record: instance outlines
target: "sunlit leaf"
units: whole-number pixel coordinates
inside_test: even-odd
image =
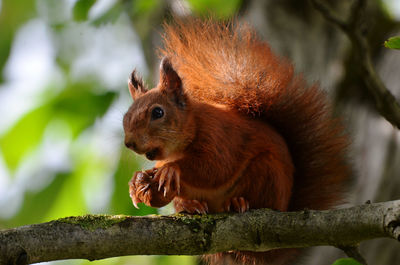
[[[42,138],[43,132],[51,117],[51,108],[49,105],[45,105],[34,110],[25,115],[22,119],[17,122],[15,126],[0,138],[0,148],[3,155],[4,159],[10,170],[15,170],[23,156],[34,149],[39,143]]]
[[[87,20],[90,9],[96,2],[96,0],[78,0],[75,4],[73,10],[73,12],[74,20],[79,21],[83,21]]]
[[[160,1],[161,0],[138,0],[133,2],[133,6],[132,9],[133,15],[138,15],[150,12],[156,8],[161,4]]]
[[[170,256],[170,260],[166,255],[164,260],[164,256],[124,256],[126,257],[121,257],[109,258],[100,260],[92,261],[84,261],[83,259],[79,265],[126,265],[130,264],[151,265],[194,265],[198,263],[195,262],[196,258],[195,257],[185,256]],[[172,259],[173,263],[167,262]],[[165,261],[167,263],[161,263]]]
[[[188,2],[195,13],[202,15],[207,15],[212,14],[219,18],[228,18],[236,14],[241,6],[242,0],[216,0],[218,1],[210,0],[188,0]]]
[[[395,49],[400,49],[400,36],[395,36],[397,37],[392,37],[388,39],[388,40],[384,42],[384,44],[386,48]]]
[[[163,265],[193,265],[198,264],[195,256],[158,256],[156,257],[155,258],[155,262],[153,262],[154,264]]]
[[[343,259],[339,259],[335,261],[332,265],[361,265],[361,263],[360,263],[355,260],[351,258],[341,258]]]

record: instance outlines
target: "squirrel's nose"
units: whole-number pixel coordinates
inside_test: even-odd
[[[136,148],[136,143],[133,141],[125,141],[125,146],[130,149],[133,150],[137,149]]]

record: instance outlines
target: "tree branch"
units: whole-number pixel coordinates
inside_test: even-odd
[[[189,215],[155,216],[140,217],[91,215],[80,217],[69,217],[45,223],[26,226],[0,231],[0,264],[28,264],[46,261],[66,259],[85,259],[92,260],[125,255],[194,255],[234,250],[264,251],[279,248],[301,248],[322,245],[331,245],[343,249],[357,245],[362,241],[382,237],[394,238],[400,241],[400,200],[382,203],[369,204],[343,209],[324,211],[278,212],[266,209],[252,210],[242,214]]]
[[[354,0],[349,17],[347,21],[342,20],[327,7],[318,0],[311,0],[312,3],[317,10],[329,21],[337,26],[345,32],[353,44],[354,50],[357,54],[359,58],[359,62],[358,66],[360,70],[362,79],[368,91],[372,98],[379,113],[394,126],[400,129],[400,106],[393,95],[386,87],[374,68],[371,57],[370,49],[365,35],[365,31],[362,26],[363,19],[366,7],[366,0]]]

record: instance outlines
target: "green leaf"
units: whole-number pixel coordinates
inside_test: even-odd
[[[216,0],[218,1],[210,0],[188,0],[188,1],[194,12],[195,12],[201,15],[209,15],[210,13],[221,19],[228,18],[232,16],[237,13],[242,3],[242,0]]]
[[[38,145],[41,139],[46,126],[51,117],[51,109],[49,105],[45,105],[30,112],[23,117],[4,135],[0,139],[0,149],[3,155],[6,164],[12,172],[17,168],[17,167],[21,159]]]
[[[395,49],[400,49],[400,36],[395,36],[397,37],[392,37],[388,39],[388,40],[384,42],[384,44],[386,48]]]
[[[159,5],[161,5],[160,0],[138,0],[133,2],[132,11],[132,15],[137,16],[135,15],[140,15],[144,13],[148,13],[153,11],[154,9],[158,8]]]
[[[154,259],[153,264],[160,265],[174,265],[178,264],[183,265],[194,265],[198,263],[195,257],[193,256],[176,256],[172,255],[170,256],[155,256]]]
[[[87,20],[90,9],[96,2],[96,0],[78,0],[75,4],[73,10],[73,14],[74,20],[79,21],[83,21]]]
[[[343,259],[339,259],[335,261],[332,265],[361,265],[361,263],[360,263],[355,260],[351,258],[341,258]]]

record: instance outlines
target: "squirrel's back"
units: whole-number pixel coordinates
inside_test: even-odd
[[[233,22],[228,23],[190,18],[165,24],[164,47],[161,53],[169,58],[182,79],[186,93],[200,101],[227,105],[257,119],[261,119],[274,126],[287,142],[295,167],[293,192],[289,210],[312,209],[326,209],[341,203],[350,175],[350,170],[346,160],[345,152],[348,142],[340,122],[333,117],[325,94],[316,85],[308,86],[302,77],[294,74],[293,65],[273,54],[268,44],[259,39],[252,28],[247,25],[237,25]]]

